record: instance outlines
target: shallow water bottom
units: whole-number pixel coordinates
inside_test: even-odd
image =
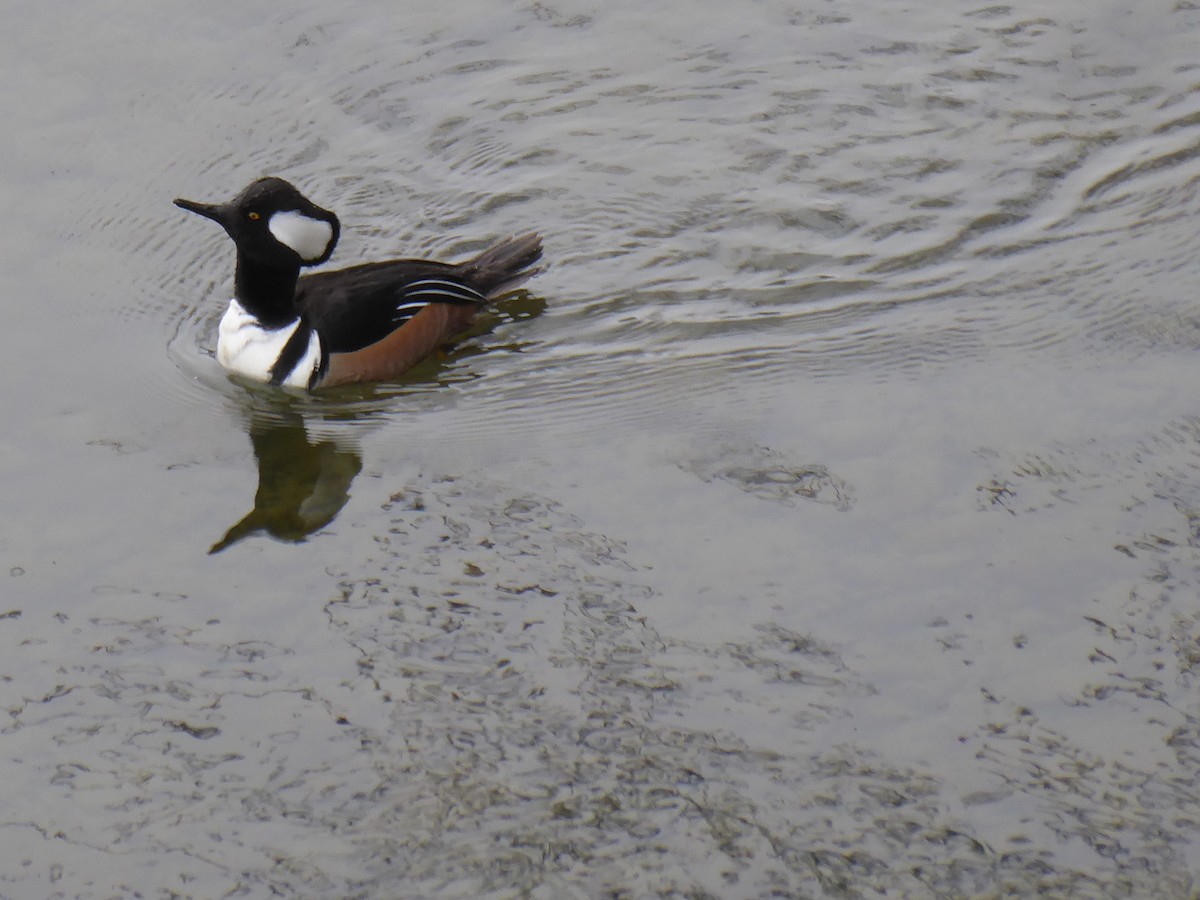
[[[160,3],[127,1],[120,10],[22,5],[2,35],[0,114],[18,139],[1,147],[0,291],[8,300],[0,353],[14,374],[0,400],[0,475],[11,514],[0,521],[0,785],[0,897],[335,897],[1192,896],[1197,890],[1197,450],[1194,208],[1200,195],[1194,8],[1171,2],[1145,15],[1068,3],[895,11],[851,0],[817,11],[774,2],[699,4],[686,10],[572,1],[530,4],[228,6],[191,19]],[[230,294],[231,246],[170,205],[175,196],[227,197],[261,174],[283,175],[343,218],[335,265],[408,254],[456,260],[499,235],[543,228],[550,268],[472,336],[404,382],[327,398],[285,399],[230,381],[212,359],[214,325]]]
[[[1010,418],[1046,371],[1001,380],[983,365],[940,382],[814,383],[803,396],[768,391],[723,424],[710,415],[695,439],[679,431],[589,449],[549,433],[441,450],[433,432],[406,444],[402,464],[374,445],[334,530],[297,547],[252,537],[212,557],[196,546],[169,552],[181,565],[148,579],[126,562],[81,606],[23,604],[0,619],[9,695],[5,753],[29,778],[9,787],[12,809],[0,896],[175,892],[184,896],[716,896],[1022,893],[1185,896],[1191,888],[1188,768],[1197,747],[1189,714],[1198,622],[1172,584],[1194,561],[1179,496],[1162,493],[1171,473],[1194,465],[1196,426],[1170,414],[1170,391],[1152,408],[1120,372],[1057,373],[1061,392],[1042,411],[1062,428],[1037,442]],[[992,384],[992,403],[951,434],[907,434],[903,480],[889,478],[881,461],[898,455],[889,438],[940,390],[969,391]],[[1107,379],[1114,423],[1100,446],[1071,411],[1071,383]],[[857,413],[816,433],[794,410],[853,404]],[[12,582],[36,590],[44,562],[33,556]],[[573,467],[544,465],[552,446],[572,455]]]

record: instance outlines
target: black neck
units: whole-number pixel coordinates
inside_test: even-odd
[[[294,321],[298,314],[294,301],[297,281],[299,276],[299,266],[273,266],[254,261],[239,252],[235,272],[235,295],[240,304],[266,327],[280,327]]]

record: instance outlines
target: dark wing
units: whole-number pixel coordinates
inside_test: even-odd
[[[346,353],[361,349],[379,341],[409,320],[430,303],[478,306],[487,302],[484,296],[458,279],[455,265],[421,260],[396,260],[307,275],[298,281],[296,295],[297,306],[320,336],[326,353]]]

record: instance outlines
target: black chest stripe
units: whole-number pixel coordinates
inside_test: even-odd
[[[303,357],[307,351],[312,332],[310,326],[302,319],[284,346],[270,372],[270,383],[277,386],[283,383]]]

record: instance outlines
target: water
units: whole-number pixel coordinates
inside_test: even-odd
[[[0,149],[0,286],[9,300],[0,345],[8,373],[0,464],[11,513],[0,530],[0,697],[2,701],[0,896],[374,897],[1193,896],[1197,890],[1199,415],[1196,403],[1195,214],[1200,198],[1200,12],[1190,3],[893,6],[850,2],[811,7],[741,1],[657,8],[631,4],[253,5],[188,14],[166,4],[13,5],[2,40],[9,139]],[[286,176],[344,221],[335,264],[415,252],[456,259],[506,232],[541,229],[551,268],[448,355],[399,384],[293,400],[230,382],[210,356],[232,273],[228,240],[170,206],[174,196],[221,200],[264,173]]]

